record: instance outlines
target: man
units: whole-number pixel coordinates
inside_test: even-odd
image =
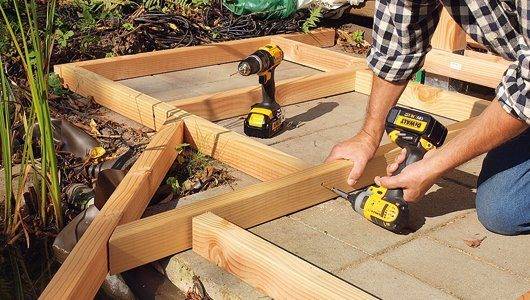
[[[482,114],[464,131],[440,148],[427,153],[424,159],[408,166],[399,175],[391,176],[405,156],[404,151],[387,169],[387,176],[374,178],[376,183],[387,188],[404,188],[404,200],[411,202],[418,201],[444,173],[471,159],[489,151],[485,159],[479,176],[476,203],[477,213],[480,221],[490,231],[507,235],[530,233],[530,11],[529,0],[441,0],[386,0],[377,0],[373,31],[373,46],[367,58],[369,66],[375,74],[366,116],[362,130],[355,136],[336,145],[332,150],[327,160],[346,159],[353,161],[354,165],[348,178],[348,184],[353,185],[362,174],[367,163],[373,156],[383,135],[385,117],[403,91],[409,78],[422,66],[425,55],[430,49],[430,39],[437,25],[442,7],[446,7],[454,19],[471,37],[507,59],[514,61],[506,71],[498,88],[496,98]]]

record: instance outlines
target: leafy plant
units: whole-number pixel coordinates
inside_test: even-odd
[[[0,134],[2,157],[2,164],[4,171],[5,198],[4,201],[4,217],[6,228],[10,228],[14,219],[11,215],[13,211],[12,170],[13,163],[12,162],[12,139],[11,124],[10,101],[11,90],[4,72],[4,68],[2,60],[0,56],[0,82],[1,88],[0,101]]]
[[[178,194],[180,190],[181,187],[177,177],[170,177],[166,179],[166,184],[170,185],[174,193]]]
[[[71,30],[64,32],[60,29],[57,29],[56,31],[57,39],[56,39],[59,46],[63,48],[67,47],[68,43],[68,41],[73,35],[74,37],[74,32]]]
[[[323,15],[322,14],[322,7],[320,6],[316,6],[310,9],[310,13],[308,17],[304,22],[302,25],[302,30],[304,33],[308,33],[311,29],[317,27],[317,23],[319,22]]]
[[[49,63],[54,42],[54,32],[56,0],[50,0],[46,2],[44,20],[44,28],[39,29],[41,15],[38,13],[36,0],[24,0],[24,14],[21,13],[19,1],[13,0],[12,4],[15,14],[15,20],[21,30],[17,36],[5,9],[0,5],[0,11],[6,28],[25,72],[28,87],[30,92],[31,102],[31,109],[28,116],[24,117],[25,138],[23,149],[21,168],[22,176],[19,176],[15,198],[16,208],[10,207],[6,214],[11,220],[10,234],[14,236],[19,224],[16,219],[20,217],[20,213],[13,211],[18,208],[22,200],[22,191],[26,181],[31,172],[34,179],[33,185],[40,191],[39,198],[39,215],[43,224],[48,224],[47,208],[48,203],[52,203],[56,226],[61,229],[63,225],[62,207],[60,199],[59,171],[57,167],[57,159],[53,137],[53,133],[48,100],[48,91]],[[38,129],[40,144],[40,158],[36,159],[33,153],[33,126],[36,120],[39,124]]]
[[[352,36],[353,42],[357,45],[361,45],[364,43],[365,39],[365,32],[362,30],[356,30],[351,34]]]
[[[123,22],[122,26],[125,30],[130,31],[132,31],[134,29],[134,25],[132,23],[128,22],[124,23]]]

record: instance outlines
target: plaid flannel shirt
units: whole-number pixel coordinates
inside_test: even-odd
[[[439,20],[442,7],[445,6],[458,24],[475,40],[486,46],[492,51],[513,62],[504,73],[502,80],[497,89],[497,98],[505,110],[530,125],[530,0],[377,0],[373,30],[373,45],[367,57],[368,64],[377,76],[388,81],[399,81],[406,80],[412,77],[414,73],[422,67],[426,53],[430,50],[430,41]]]

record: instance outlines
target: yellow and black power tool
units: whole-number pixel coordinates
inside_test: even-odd
[[[422,159],[426,152],[436,147],[440,147],[444,142],[447,135],[447,128],[430,115],[409,109],[395,106],[391,109],[386,120],[386,131],[392,141],[396,143],[399,147],[407,149],[406,158],[399,166],[397,170],[394,174],[397,175],[407,166]],[[364,190],[356,196],[334,188],[329,188],[340,196],[350,201],[356,211],[372,222],[384,228],[397,233],[401,233],[407,226],[409,222],[409,211],[407,203],[403,199],[403,189],[388,189],[374,185]]]
[[[283,60],[283,51],[277,46],[273,44],[268,44],[255,52],[240,62],[238,66],[238,72],[244,76],[249,76],[255,74],[259,75],[259,82],[262,87],[262,102],[253,105],[244,122],[244,131],[246,135],[261,138],[270,138],[276,134],[282,129],[284,121],[284,117],[281,106],[276,102],[274,73],[275,69]]]

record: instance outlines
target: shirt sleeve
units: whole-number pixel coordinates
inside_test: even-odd
[[[516,61],[507,68],[500,83],[497,89],[497,98],[504,109],[515,117],[521,119],[530,125],[530,25],[530,9],[528,1],[522,1],[518,8],[518,12],[521,19],[520,22],[522,29],[521,34],[517,37],[516,54]]]
[[[367,59],[368,65],[378,77],[394,82],[408,80],[422,67],[426,53],[430,50],[430,40],[435,30],[439,20],[442,7],[441,3],[437,0],[376,0],[374,22],[372,35],[373,41]]]

